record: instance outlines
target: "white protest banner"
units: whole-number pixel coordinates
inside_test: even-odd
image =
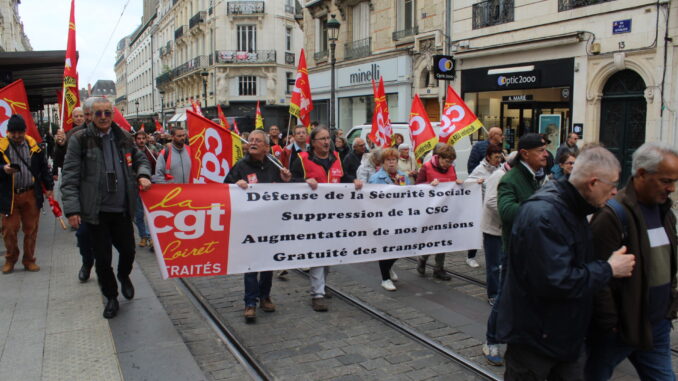
[[[366,184],[361,191],[355,191],[353,184],[320,184],[316,191],[312,191],[306,183],[298,184],[254,184],[243,190],[234,185],[210,184],[207,190],[202,184],[156,185],[142,195],[160,266],[165,277],[179,277],[217,275],[365,262],[385,259],[481,248],[480,220],[482,208],[480,185],[474,184],[442,183],[435,187],[429,185],[399,186]]]

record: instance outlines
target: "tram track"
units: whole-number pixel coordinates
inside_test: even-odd
[[[445,268],[444,272],[453,277],[473,284],[477,286],[484,287],[488,285],[483,281],[471,276],[458,272],[446,269]],[[407,257],[402,259],[404,259],[414,263],[418,265],[418,259],[414,258]],[[427,268],[435,269],[435,265],[426,263]]]

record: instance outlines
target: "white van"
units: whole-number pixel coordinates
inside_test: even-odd
[[[458,178],[464,179],[468,176],[467,169],[467,164],[471,150],[471,143],[470,138],[466,136],[454,144],[457,157],[454,163],[455,168]],[[367,137],[372,129],[372,125],[357,125],[350,129],[346,136],[349,146],[352,146],[353,140],[359,137],[367,141]],[[393,134],[398,133],[404,137],[404,142],[412,145],[409,125],[405,123],[392,123]],[[436,133],[439,133],[440,126],[440,122],[431,122],[432,125]]]

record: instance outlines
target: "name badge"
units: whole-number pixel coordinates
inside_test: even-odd
[[[125,155],[127,166],[130,167],[132,166],[132,158],[131,153],[126,153]]]
[[[258,179],[256,174],[254,173],[247,175],[247,180],[249,184],[254,184],[258,183]]]

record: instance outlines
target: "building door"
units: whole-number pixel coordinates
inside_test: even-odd
[[[423,98],[422,100],[428,116],[431,122],[440,122],[440,104],[437,98]]]
[[[645,126],[647,107],[644,92],[646,86],[643,80],[636,72],[629,70],[623,70],[613,75],[607,82],[604,88],[601,106],[601,117],[599,141],[608,149],[615,154],[621,164],[622,168],[620,183],[625,184],[631,174],[631,167],[632,155],[636,148],[643,144],[645,139]]]

